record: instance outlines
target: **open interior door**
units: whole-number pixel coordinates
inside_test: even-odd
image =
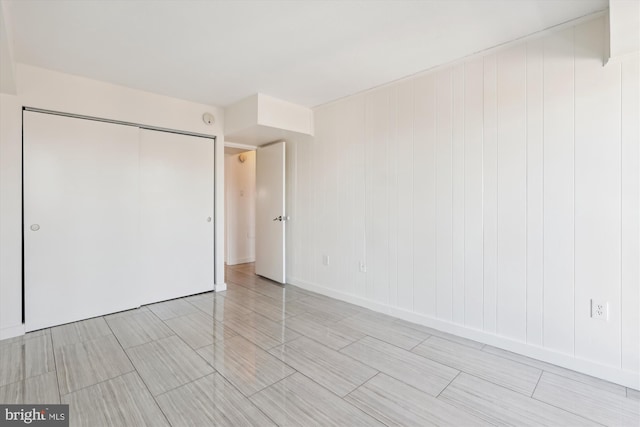
[[[256,154],[256,253],[255,270],[256,274],[280,283],[285,283],[285,222],[287,218],[285,211],[285,142],[283,141],[258,148]]]

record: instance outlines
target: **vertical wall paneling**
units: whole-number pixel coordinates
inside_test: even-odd
[[[465,63],[453,67],[453,81],[452,88],[453,92],[452,145],[452,212],[453,216],[452,229],[452,312],[453,322],[465,324],[465,196],[465,149],[464,117],[465,109]]]
[[[388,303],[393,306],[397,306],[398,296],[398,280],[397,276],[398,258],[398,218],[399,214],[398,203],[398,171],[397,148],[399,144],[398,137],[399,130],[398,125],[399,121],[398,116],[398,87],[390,88],[389,101],[389,117],[390,121],[389,132],[386,149],[387,153],[387,167],[388,173],[387,196],[387,215],[386,222],[388,238],[389,242],[387,250],[386,259],[389,265],[388,276]]]
[[[484,276],[483,311],[485,332],[496,332],[497,265],[497,196],[497,72],[496,55],[489,55],[484,58],[483,67],[484,71],[483,130],[484,146],[483,169],[483,220]]]
[[[604,16],[541,37],[360,94],[316,109],[316,141],[296,146],[297,165],[295,242],[297,266],[291,267],[300,283],[387,312],[516,351],[612,380],[636,385],[640,354],[640,192],[639,57],[634,55],[603,66]],[[609,303],[609,321],[595,320],[590,317],[590,298]],[[330,267],[322,266],[322,253],[330,254]],[[367,273],[359,272],[359,261],[366,262]]]
[[[338,162],[333,161],[332,155],[334,146],[338,137],[336,124],[338,106],[332,104],[324,113],[327,119],[334,125],[323,128],[322,139],[316,147],[318,151],[316,156],[318,168],[322,178],[318,180],[318,202],[319,222],[318,226],[320,231],[317,237],[318,244],[315,262],[318,274],[318,279],[324,283],[330,283],[332,287],[337,286],[330,267],[323,264],[323,257],[327,255],[331,258],[331,250],[334,245],[337,208],[335,186],[335,176]]]
[[[342,257],[335,257],[341,247],[340,243],[341,237],[339,230],[344,210],[344,191],[340,189],[342,179],[343,159],[341,157],[341,147],[343,136],[342,130],[339,125],[334,127],[334,132],[326,145],[324,156],[325,163],[332,166],[328,168],[326,176],[328,187],[325,201],[331,208],[325,220],[327,227],[324,232],[331,230],[328,234],[329,240],[327,247],[327,252],[330,262],[326,270],[329,274],[329,280],[338,286],[342,279],[340,272],[340,265]],[[334,109],[334,123],[338,124],[344,106]]]
[[[622,277],[621,302],[621,317],[622,368],[629,371],[636,372],[640,371],[640,312],[638,308],[640,304],[640,124],[638,118],[640,114],[640,59],[637,54],[636,57],[623,63],[621,73],[622,83],[622,111],[621,132],[622,150],[621,154],[622,166],[622,258],[621,267]]]
[[[481,59],[465,63],[464,86],[464,186],[464,271],[465,325],[477,329],[482,329],[483,324],[483,194],[483,63]]]
[[[369,265],[367,278],[371,281],[372,299],[381,303],[388,303],[389,264],[387,259],[389,246],[388,211],[389,200],[388,142],[390,130],[390,90],[386,89],[373,94],[370,98],[372,114],[368,125],[371,129],[371,139],[369,143],[372,152],[371,157],[370,169],[372,189],[371,195],[372,199],[371,226],[371,233],[367,233],[367,239]]]
[[[413,273],[414,278],[413,287],[414,298],[413,305],[416,312],[436,317],[437,280],[436,275],[436,243],[437,237],[436,210],[437,206],[436,197],[436,175],[437,171],[436,162],[436,80],[433,74],[414,80],[414,131],[413,146],[413,221],[414,225],[413,248]]]
[[[374,184],[373,186],[375,172],[372,165],[373,151],[373,143],[374,133],[371,124],[375,119],[375,111],[372,94],[366,94],[365,99],[364,143],[363,150],[365,165],[365,185],[364,189],[365,197],[365,213],[364,217],[365,231],[365,243],[363,260],[368,269],[365,275],[365,291],[364,296],[369,299],[373,299],[373,282],[372,275],[376,272],[373,266],[373,261],[372,246],[375,242],[372,218],[374,214],[373,210]]]
[[[366,215],[366,166],[365,164],[366,158],[364,154],[366,141],[365,134],[365,96],[359,96],[353,98],[349,114],[351,127],[349,137],[353,141],[354,155],[354,160],[352,172],[355,178],[353,183],[354,195],[353,201],[354,213],[352,232],[354,237],[353,246],[353,252],[356,263],[351,266],[356,272],[355,291],[358,295],[364,295],[366,287],[366,274],[359,271],[359,261],[366,262],[366,238],[365,223],[363,219]]]
[[[324,141],[327,137],[326,132],[326,126],[320,125],[316,131],[316,138],[314,142],[308,146],[306,160],[309,179],[307,189],[309,197],[306,202],[306,216],[301,214],[300,219],[307,218],[305,231],[307,236],[302,245],[306,250],[306,261],[303,273],[312,283],[318,281],[318,271],[321,266],[320,260],[320,241],[319,237],[323,228],[322,219],[322,212],[319,210],[321,193],[320,190],[320,184],[323,175],[320,168],[318,157]],[[329,123],[328,108],[318,112],[315,118],[319,123]]]
[[[309,201],[312,196],[309,187],[311,180],[308,164],[310,157],[308,154],[311,144],[297,144],[296,147],[296,176],[297,182],[296,186],[295,203],[296,211],[291,223],[295,225],[288,229],[294,242],[293,250],[296,252],[296,260],[295,264],[290,257],[292,247],[287,247],[287,264],[288,271],[292,271],[288,278],[300,277],[310,281],[309,273],[305,273],[309,259],[309,250],[303,242],[308,241],[303,239],[308,238],[308,211]],[[292,201],[292,196],[289,192],[286,196],[291,203]]]
[[[543,95],[544,145],[543,149],[544,179],[544,260],[544,346],[554,350],[569,354],[574,354],[574,157],[574,53],[573,28],[549,36],[544,39],[544,82]]]
[[[285,181],[286,213],[291,219],[285,224],[286,254],[286,259],[285,263],[287,280],[292,277],[297,277],[295,267],[301,262],[298,252],[298,243],[295,237],[298,233],[296,218],[298,213],[297,208],[298,193],[297,188],[300,181],[297,174],[297,170],[299,163],[298,154],[298,146],[297,141],[288,141],[285,147],[286,152],[285,155],[286,166],[285,173]]]
[[[543,345],[543,196],[543,91],[543,41],[539,39],[527,43],[527,187],[526,191],[527,197],[527,250],[526,268],[527,276],[526,280],[527,288],[527,327],[526,336],[528,344]]]
[[[349,224],[354,216],[351,201],[353,197],[351,170],[353,159],[351,152],[351,143],[347,135],[350,124],[346,115],[350,104],[341,104],[337,110],[336,123],[337,134],[336,143],[333,152],[335,156],[333,160],[337,164],[336,183],[335,193],[338,199],[335,223],[335,231],[336,235],[335,246],[330,249],[330,263],[329,268],[334,276],[334,280],[344,289],[351,293],[353,285],[353,274],[354,268],[349,269],[348,265],[353,265],[351,253],[344,254],[340,253],[351,245],[351,234],[342,230]]]
[[[621,70],[619,62],[601,65],[604,54],[605,28],[603,22],[593,21],[575,29],[575,119],[576,123],[575,146],[575,355],[609,365],[620,366],[621,356],[620,327],[621,206],[621,142],[620,137],[621,109]],[[609,311],[607,322],[590,318],[590,298],[608,303]]]
[[[413,310],[414,264],[414,230],[416,226],[413,215],[414,175],[414,82],[409,81],[399,85],[397,95],[397,138],[395,150],[396,154],[397,176],[397,215],[392,219],[397,225],[397,305],[406,310]],[[418,168],[427,171],[432,170],[423,159],[419,159]],[[423,186],[424,182],[420,182],[419,189]],[[419,221],[423,222],[425,218],[419,218]],[[420,264],[425,261],[419,260]]]
[[[453,265],[452,252],[453,234],[452,230],[453,224],[452,163],[453,87],[453,74],[451,68],[437,73],[436,78],[436,178],[436,297],[436,314],[439,319],[452,320],[452,273]]]
[[[498,277],[497,300],[497,330],[500,334],[522,341],[526,340],[526,50],[525,46],[518,46],[499,53],[497,57],[498,137],[498,151]]]
[[[354,255],[351,250],[341,253],[347,248],[351,249],[353,242],[353,225],[357,215],[354,211],[353,201],[354,197],[354,178],[353,173],[355,158],[353,138],[350,133],[352,116],[351,111],[353,102],[340,105],[337,111],[338,144],[336,148],[336,159],[339,166],[338,170],[337,193],[339,200],[338,205],[338,219],[336,228],[337,234],[336,247],[330,254],[330,266],[335,272],[336,278],[342,288],[349,293],[354,293],[355,270],[354,265]]]

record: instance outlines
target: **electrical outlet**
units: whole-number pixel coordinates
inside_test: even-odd
[[[367,269],[366,264],[364,261],[360,261],[359,266],[359,271],[362,273],[366,273]]]
[[[595,319],[603,320],[608,321],[608,302],[604,302],[597,300],[591,299],[591,317]]]
[[[327,255],[323,255],[323,265],[325,266],[329,266],[329,256]]]

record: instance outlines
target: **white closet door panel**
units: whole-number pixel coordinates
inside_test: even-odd
[[[141,249],[141,282],[145,303],[164,300],[212,290],[214,281],[214,193],[214,143],[209,139],[172,133],[140,129],[140,227]]]
[[[138,176],[138,128],[33,112],[24,112],[24,125],[25,315],[26,330],[30,331],[131,308],[140,304],[137,294],[131,291],[137,280]]]

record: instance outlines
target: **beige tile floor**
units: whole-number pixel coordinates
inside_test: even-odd
[[[640,392],[622,386],[374,312],[291,286],[279,286],[254,275],[251,263],[227,268],[228,291],[216,294],[207,293],[161,303],[31,333],[23,337],[0,341],[0,403],[69,403],[71,426],[280,426],[477,425],[582,425],[640,426]]]

